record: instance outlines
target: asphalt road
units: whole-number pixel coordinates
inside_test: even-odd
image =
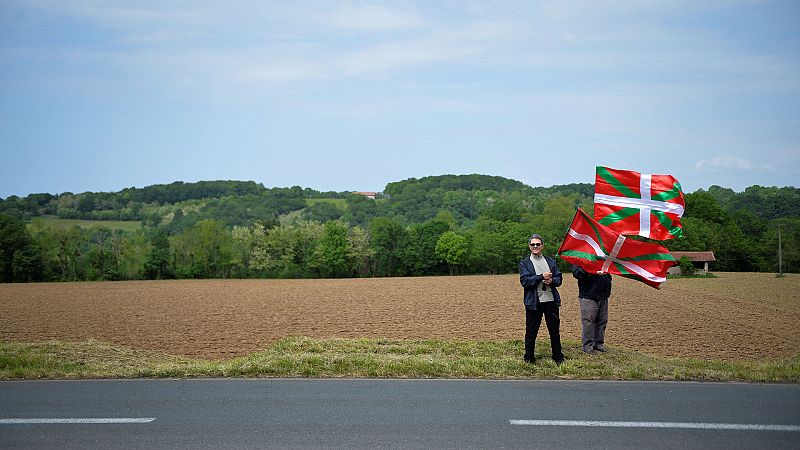
[[[0,382],[0,448],[507,448],[800,448],[800,386],[728,383],[546,381],[302,379],[204,379],[196,380],[113,380]]]

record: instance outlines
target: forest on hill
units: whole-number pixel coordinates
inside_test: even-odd
[[[527,253],[526,239],[533,231],[544,236],[547,255],[556,252],[578,206],[591,213],[594,186],[584,183],[535,188],[504,177],[481,175],[442,175],[392,182],[374,199],[348,192],[323,192],[297,186],[286,188],[269,188],[251,181],[208,181],[127,188],[117,192],[43,193],[0,199],[0,282],[193,278],[289,278],[399,276],[516,272],[518,259]],[[800,272],[800,188],[751,186],[742,192],[714,186],[686,194],[686,211],[683,219],[684,237],[664,243],[671,250],[713,251],[717,259],[711,271],[777,272],[779,229],[784,272]],[[114,228],[109,221],[135,221],[142,225],[132,229]],[[60,219],[78,219],[79,225],[55,226]]]

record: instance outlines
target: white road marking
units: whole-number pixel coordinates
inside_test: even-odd
[[[7,418],[5,419],[0,419],[0,425],[19,424],[118,424],[141,423],[148,423],[153,422],[156,418]]]
[[[593,421],[571,420],[533,420],[509,419],[510,425],[551,426],[596,427],[641,428],[669,428],[692,429],[735,430],[770,431],[783,431],[800,432],[800,425],[749,424],[721,423],[685,422],[644,422],[622,421]]]

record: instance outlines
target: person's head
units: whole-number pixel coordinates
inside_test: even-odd
[[[543,249],[543,240],[540,235],[536,234],[532,234],[528,241],[529,248],[532,255],[537,256],[541,256]]]

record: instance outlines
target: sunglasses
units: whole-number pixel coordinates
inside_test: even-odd
[[[540,243],[530,243],[529,245],[532,247],[539,247],[543,245]]]

